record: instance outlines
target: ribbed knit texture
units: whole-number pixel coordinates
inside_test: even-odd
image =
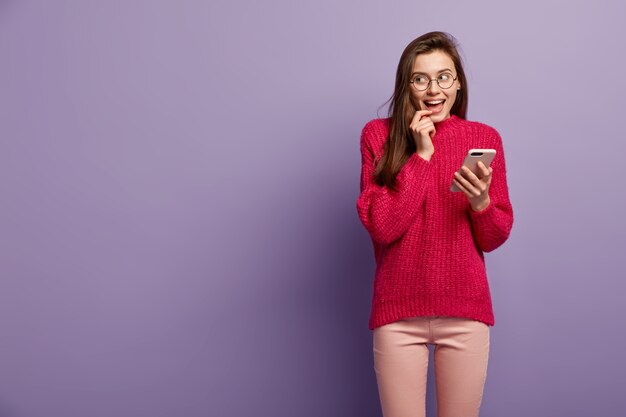
[[[493,326],[495,323],[483,252],[493,251],[507,240],[513,223],[513,211],[509,198],[504,153],[501,137],[495,129],[482,123],[464,120],[453,115],[435,125],[436,132],[432,139],[435,151],[429,162],[415,153],[407,161],[397,176],[397,192],[375,184],[373,180],[375,164],[380,158],[389,130],[389,119],[373,119],[364,126],[361,139],[362,170],[360,180],[360,194],[356,204],[359,217],[372,239],[376,265],[369,330],[406,317],[421,316],[443,316],[469,318]],[[480,212],[473,211],[464,192],[450,192],[450,186],[468,151],[473,148],[496,148],[496,155],[491,165],[493,172],[489,191],[490,205]]]

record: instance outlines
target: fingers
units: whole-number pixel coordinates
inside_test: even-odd
[[[478,182],[480,184],[475,184],[472,180],[472,182],[467,179],[458,172],[455,172],[454,175],[455,176],[454,181],[457,185],[467,196],[471,198],[480,196],[485,190],[485,185],[481,185],[479,179]],[[466,168],[464,166],[462,170]]]
[[[488,168],[484,165],[482,161],[478,161],[477,165],[479,169],[479,173],[481,173],[481,179],[490,180],[490,177],[492,172],[492,168],[490,167]]]
[[[478,164],[480,178],[468,168],[464,166],[461,168],[460,172],[455,172],[455,180],[463,186],[464,192],[470,197],[476,197],[488,191],[491,180],[492,172],[492,167],[487,168],[483,163],[479,161]]]
[[[491,182],[492,171],[491,167],[487,168],[480,160],[477,164],[478,170],[478,175],[474,174],[470,169],[464,166],[461,168],[460,173],[466,178],[473,183],[476,184],[481,180],[488,184]]]
[[[455,177],[453,180],[454,184],[470,199],[476,197]]]
[[[414,115],[413,119],[414,121],[417,120],[419,121],[424,115],[428,115],[432,113],[432,111],[430,110],[417,110]]]
[[[424,118],[411,128],[414,132],[419,134],[423,136],[429,135],[432,137],[436,132],[434,124],[430,118]]]
[[[491,167],[487,168],[480,160],[477,165],[478,169],[478,176],[472,172],[469,168],[462,166],[459,172],[455,172],[453,182],[467,197],[473,207],[486,199],[488,202],[489,198],[488,193],[493,170]]]
[[[431,138],[436,132],[434,124],[432,120],[428,116],[433,112],[429,110],[419,110],[416,111],[410,124],[410,130],[415,134],[425,136],[430,134]]]
[[[420,126],[422,128],[429,124],[434,128],[434,125],[428,115],[433,112],[429,110],[420,110],[415,112],[410,124],[411,129],[416,129]]]

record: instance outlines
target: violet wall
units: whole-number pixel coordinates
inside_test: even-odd
[[[496,319],[481,416],[616,417],[625,413],[624,309],[626,222],[624,107],[626,92],[623,74],[626,5],[622,2],[543,1],[505,2],[328,1],[71,1],[3,0],[0,11],[0,417],[229,416],[289,417],[380,416],[368,324],[374,265],[371,243],[355,212],[360,167],[359,136],[364,123],[387,112],[379,108],[391,94],[397,62],[406,43],[431,29],[448,31],[460,40],[470,87],[469,118],[495,126],[503,136],[515,222],[509,241],[486,257]],[[429,417],[435,417],[434,374],[431,367],[428,398]]]

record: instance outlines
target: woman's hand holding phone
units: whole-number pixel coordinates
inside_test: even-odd
[[[424,160],[430,160],[434,152],[434,147],[432,141],[432,137],[436,132],[433,121],[428,116],[433,112],[429,110],[417,110],[415,113],[410,124],[410,130],[416,145],[416,151]]]
[[[460,190],[464,192],[468,199],[473,210],[476,211],[481,211],[488,207],[490,203],[489,195],[488,193],[492,177],[493,168],[491,167],[487,168],[482,161],[478,161],[478,175],[474,174],[470,169],[463,165],[460,170],[454,173],[455,177],[453,181]]]

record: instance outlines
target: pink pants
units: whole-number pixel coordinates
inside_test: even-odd
[[[464,318],[436,316],[407,318],[373,329],[374,366],[377,380],[379,396],[384,417],[425,417],[426,413],[425,403],[429,350],[427,344],[435,344],[434,359],[438,417],[478,417],[487,371],[489,349],[490,327],[482,322]]]

